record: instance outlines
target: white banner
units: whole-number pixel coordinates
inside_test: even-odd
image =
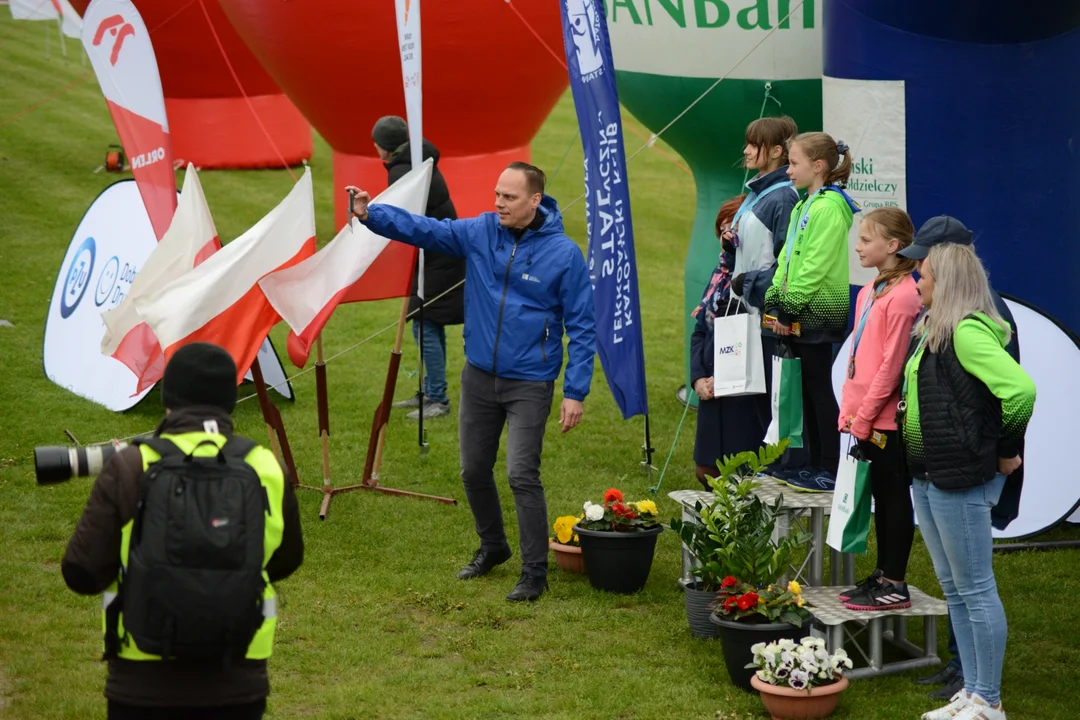
[[[43,355],[45,373],[50,380],[74,393],[115,411],[125,410],[135,405],[149,390],[137,395],[137,377],[121,362],[100,352],[105,326],[100,314],[118,305],[126,294],[139,269],[156,245],[157,240],[136,184],[130,180],[115,183],[102,192],[87,211],[75,232],[57,278],[46,322]]]
[[[906,210],[906,114],[904,81],[883,81],[839,79],[822,77],[823,107],[823,127],[833,137],[847,143],[851,149],[853,170],[847,189],[848,194],[858,202],[865,212],[877,208],[891,206]],[[878,272],[875,268],[863,268],[855,252],[860,224],[857,216],[849,235],[849,272],[851,284],[860,286],[872,281]]]
[[[783,0],[761,0],[736,4],[721,0],[699,0],[674,2],[651,0],[610,0],[605,4],[615,65],[618,70],[666,76],[708,78],[792,80],[820,78],[822,65],[822,0],[803,0],[802,4]]]
[[[106,329],[101,313],[115,308],[125,297],[138,272],[157,245],[157,240],[135,181],[124,180],[107,187],[89,207],[74,234],[56,280],[45,328],[43,355],[45,374],[50,380],[76,394],[114,411],[123,411],[136,405],[151,389],[137,394],[137,377],[121,362],[99,352]],[[279,359],[267,339],[258,353],[267,384],[278,385],[277,392],[292,400],[292,392]]]
[[[404,87],[407,120],[409,131],[411,166],[414,169],[421,167],[423,147],[422,120],[421,33],[420,0],[395,0],[398,36]],[[425,299],[424,254],[422,248],[418,253],[417,284],[417,294],[421,300]]]

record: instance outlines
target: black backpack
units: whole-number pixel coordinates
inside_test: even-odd
[[[115,657],[118,613],[123,609],[124,643],[133,638],[139,650],[169,659],[241,659],[263,620],[264,512],[269,512],[269,500],[256,471],[243,460],[257,443],[232,436],[214,457],[198,457],[185,453],[168,439],[156,438],[140,441],[162,456],[141,475],[128,557],[111,623],[107,612],[106,655]],[[215,443],[205,439],[199,446]]]

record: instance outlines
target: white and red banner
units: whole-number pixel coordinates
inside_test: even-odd
[[[165,106],[156,56],[145,24],[130,0],[92,0],[83,17],[82,41],[101,87],[157,238],[161,240],[169,226],[176,204],[176,183]]]
[[[178,206],[168,230],[139,271],[121,303],[101,316],[107,328],[101,343],[101,352],[122,362],[139,378],[138,393],[153,385],[163,374],[165,361],[162,350],[154,333],[143,321],[136,310],[135,301],[150,295],[198,265],[221,247],[196,169],[189,164]]]
[[[259,283],[267,299],[277,313],[291,328],[288,340],[288,354],[293,363],[300,367],[306,364],[312,346],[336,307],[341,303],[352,286],[365,276],[392,241],[377,235],[353,219],[333,240],[314,256],[294,266],[264,277]],[[422,213],[426,205],[433,165],[430,159],[417,166],[372,201],[377,203],[393,205],[414,213]]]
[[[312,256],[315,251],[315,227],[311,172],[308,168],[285,199],[253,227],[193,269],[151,294],[134,300],[138,313],[155,333],[168,360],[179,347],[192,342],[212,342],[225,348],[233,357],[238,367],[238,384],[254,360],[269,331],[281,319],[257,283],[266,275],[283,270]]]
[[[51,20],[59,23],[60,30],[65,36],[76,39],[81,37],[83,21],[68,0],[8,0],[9,8],[13,19],[20,20]]]

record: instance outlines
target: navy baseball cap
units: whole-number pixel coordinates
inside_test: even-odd
[[[909,259],[922,260],[927,257],[931,248],[937,245],[948,243],[962,245],[971,245],[973,241],[973,234],[962,222],[950,216],[943,215],[932,218],[924,223],[917,232],[911,245],[899,251],[898,255]]]

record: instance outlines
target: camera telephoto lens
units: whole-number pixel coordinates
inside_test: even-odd
[[[117,452],[127,446],[120,443],[71,448],[60,446],[46,446],[35,448],[35,467],[37,483],[43,485],[64,482],[74,477],[84,477],[97,476],[106,462]]]

